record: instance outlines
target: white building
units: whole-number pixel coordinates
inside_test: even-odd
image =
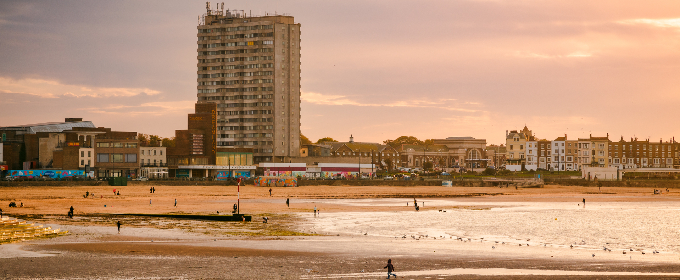
[[[166,147],[140,147],[139,151],[140,175],[144,177],[151,178],[168,178],[168,172]]]
[[[551,142],[552,158],[551,170],[558,171],[565,171],[566,163],[566,157],[565,148],[566,136],[564,137],[559,137]]]
[[[526,160],[525,168],[528,170],[537,170],[538,166],[538,141],[527,141],[526,144],[525,156]]]

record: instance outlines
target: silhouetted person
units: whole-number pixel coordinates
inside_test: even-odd
[[[117,221],[117,225],[118,233],[120,233],[120,229],[122,224],[120,221]]]
[[[286,204],[289,208],[289,198],[287,198],[286,200]]]
[[[271,198],[272,195],[272,190],[270,187],[269,192]]]
[[[177,199],[175,199],[174,203],[174,207],[177,207]]]
[[[387,275],[387,279],[390,279],[390,276],[394,276],[396,279],[397,275],[393,273],[394,269],[394,268],[391,262],[391,259],[388,259],[388,263],[387,264],[384,268],[387,268],[388,270]]]
[[[150,188],[150,193],[153,193],[153,187]]]
[[[586,201],[584,197],[583,200],[584,207],[583,205],[584,209],[585,207]]]

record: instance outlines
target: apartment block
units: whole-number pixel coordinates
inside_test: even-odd
[[[254,151],[253,158],[255,162],[283,162],[285,158],[300,156],[299,138],[300,134],[300,34],[300,24],[295,22],[293,17],[288,15],[276,15],[253,16],[244,11],[224,9],[223,3],[213,10],[208,2],[205,14],[201,17],[197,30],[197,56],[198,62],[197,93],[198,103],[215,103],[217,119],[215,126],[216,142],[218,148],[248,149]]]

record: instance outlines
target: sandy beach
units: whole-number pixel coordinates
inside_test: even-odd
[[[680,254],[674,233],[675,220],[652,219],[657,216],[674,216],[680,205],[680,190],[672,189],[657,196],[648,188],[610,188],[555,186],[531,188],[392,187],[315,186],[291,188],[270,188],[246,186],[240,188],[241,213],[253,215],[253,222],[222,222],[122,216],[111,214],[154,213],[229,214],[237,198],[235,186],[156,186],[156,193],[150,193],[148,187],[125,186],[121,187],[4,187],[0,190],[0,204],[7,215],[69,231],[67,235],[49,239],[33,240],[0,246],[1,277],[10,279],[33,278],[90,278],[113,279],[137,278],[192,279],[198,278],[231,279],[294,279],[327,278],[378,279],[387,275],[383,268],[388,258],[392,258],[400,279],[437,279],[558,278],[627,279],[680,277]],[[611,219],[649,222],[629,231],[620,230],[618,224],[608,224]],[[23,202],[25,207],[5,208],[10,201]],[[642,234],[644,228],[652,228],[661,233],[655,235]],[[76,216],[71,220],[65,215],[72,205]],[[413,207],[414,197],[422,208],[417,213]],[[121,233],[117,232],[115,221],[123,222]],[[268,224],[261,223],[263,216],[271,218]],[[321,211],[317,216],[312,212],[315,206]],[[88,191],[95,196],[83,197]],[[586,209],[582,205],[582,199],[586,199]]]

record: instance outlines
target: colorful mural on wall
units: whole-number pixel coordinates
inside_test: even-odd
[[[271,176],[288,177],[292,177],[305,176],[306,171],[265,171],[265,176]]]
[[[80,176],[84,177],[86,175],[85,171],[81,170],[10,170],[8,174],[13,177],[27,177],[32,178],[45,177],[49,177],[54,179],[70,177],[76,176]],[[92,174],[88,174],[88,176],[93,175],[93,171]]]
[[[297,177],[291,177],[269,176],[260,176],[255,179],[254,184],[255,186],[270,187],[297,187]]]
[[[251,172],[249,171],[233,171],[233,178],[240,178],[238,177],[245,178],[250,178],[251,176]],[[229,171],[219,171],[217,174],[217,180],[228,180],[229,176]]]

